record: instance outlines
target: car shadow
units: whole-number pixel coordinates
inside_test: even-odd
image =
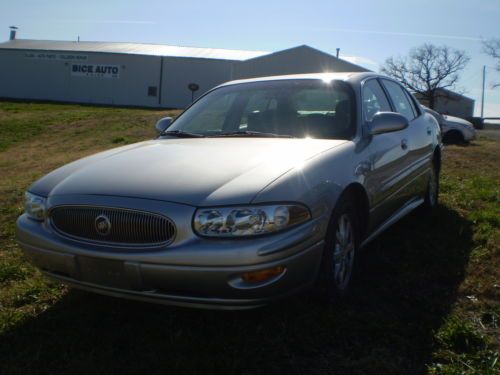
[[[477,147],[478,145],[474,141],[464,142],[466,141],[460,142],[455,142],[443,141],[443,143],[445,147],[451,146],[464,147],[462,148],[473,147]]]
[[[167,373],[195,374],[204,373],[258,374],[262,373],[397,374],[421,374],[431,359],[434,333],[443,322],[456,298],[457,290],[464,276],[472,245],[471,224],[447,207],[439,206],[430,219],[412,213],[367,247],[360,258],[359,269],[349,297],[332,306],[322,304],[306,294],[255,310],[234,312],[196,310],[170,307],[110,298],[71,289],[62,299],[34,318],[21,322],[0,338],[0,373],[92,374]]]

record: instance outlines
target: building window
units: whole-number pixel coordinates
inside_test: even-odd
[[[149,86],[148,89],[148,96],[156,97],[157,95],[157,87],[155,86]]]

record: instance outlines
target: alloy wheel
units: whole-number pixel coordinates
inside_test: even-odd
[[[337,223],[337,227],[335,231],[335,241],[333,251],[333,265],[334,281],[339,289],[342,290],[348,286],[350,280],[354,262],[354,256],[355,248],[353,226],[349,217],[347,214],[343,214],[339,219]]]

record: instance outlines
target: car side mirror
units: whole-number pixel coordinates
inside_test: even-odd
[[[404,116],[398,113],[392,112],[379,112],[374,115],[369,127],[369,134],[374,135],[392,132],[398,131],[407,128],[409,124],[408,119]]]
[[[173,120],[171,117],[165,117],[163,118],[162,118],[156,123],[155,127],[159,134],[163,132],[169,127]]]

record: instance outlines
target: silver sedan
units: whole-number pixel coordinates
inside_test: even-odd
[[[334,300],[348,292],[359,250],[388,227],[419,206],[428,211],[437,204],[441,158],[439,125],[398,82],[372,73],[328,73],[260,78],[226,83],[206,93],[175,120],[166,117],[156,124],[160,134],[157,139],[113,149],[73,162],[54,171],[32,184],[27,191],[25,213],[17,220],[17,239],[26,255],[48,276],[78,288],[107,295],[183,306],[238,309],[256,307],[313,286],[326,300]]]

